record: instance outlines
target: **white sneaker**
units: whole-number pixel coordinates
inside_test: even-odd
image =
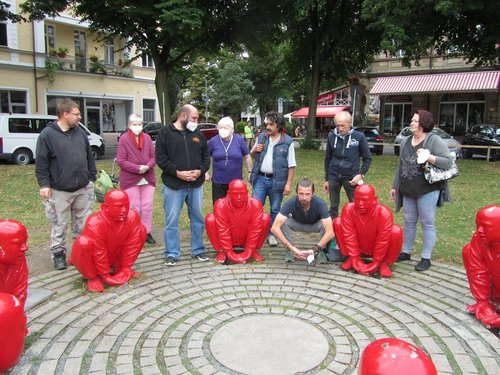
[[[268,234],[267,241],[268,239],[268,244],[272,247],[276,247],[277,245],[277,241],[274,235],[270,234],[269,236]]]

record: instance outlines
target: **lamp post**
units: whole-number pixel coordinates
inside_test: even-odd
[[[207,75],[205,75],[205,119],[208,124],[208,100],[209,102],[208,93],[208,88]]]
[[[301,95],[300,97],[301,99],[301,107],[303,107],[303,103],[304,101],[305,95]]]

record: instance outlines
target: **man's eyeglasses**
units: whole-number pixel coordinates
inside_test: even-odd
[[[78,117],[81,117],[81,113],[77,113],[69,112],[69,113]]]

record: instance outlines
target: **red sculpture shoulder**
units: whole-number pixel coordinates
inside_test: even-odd
[[[103,282],[109,285],[121,285],[129,281],[131,277],[139,277],[138,273],[132,271],[132,267],[144,245],[147,233],[145,228],[142,224],[139,215],[134,211],[129,209],[129,197],[123,190],[115,189],[106,194],[104,202],[101,206],[100,211],[91,215],[87,221],[82,233],[74,242],[69,264],[73,264],[87,281],[87,287],[89,291],[103,292],[104,288]]]
[[[19,361],[24,347],[24,338],[27,333],[26,324],[26,318],[24,314],[24,307],[14,295],[0,292],[0,372],[9,370]]]
[[[15,295],[20,303],[24,306],[27,297],[28,277],[28,270],[25,253],[28,249],[27,244],[27,230],[23,224],[15,220],[0,220],[0,292],[9,293]]]
[[[393,223],[393,217],[389,208],[379,203],[373,186],[365,184],[357,187],[354,194],[354,202],[344,206],[341,216],[334,219],[334,228],[336,239],[342,254],[349,258],[340,266],[345,270],[353,269],[362,274],[370,274],[378,271],[381,277],[392,277],[392,272],[390,267],[395,261],[401,249],[403,238],[401,227]],[[370,263],[365,263],[360,257],[370,257],[374,260]]]
[[[462,255],[470,287],[472,294],[476,300],[476,303],[467,307],[466,311],[472,314],[488,328],[500,328],[500,229],[500,205],[490,205],[479,210],[476,216],[476,231],[473,235],[470,243],[466,244],[463,249]]]
[[[233,180],[229,185],[227,196],[216,201],[213,214],[208,214],[205,219],[207,235],[215,250],[219,252],[216,258],[217,262],[224,263],[228,257],[232,262],[239,263],[245,263],[251,258],[257,261],[261,261],[264,258],[257,252],[262,246],[268,232],[270,223],[270,216],[263,211],[262,204],[256,199],[248,196],[248,190],[246,184],[241,180]],[[244,249],[239,252],[235,252],[235,247]]]

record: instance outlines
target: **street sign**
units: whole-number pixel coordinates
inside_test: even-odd
[[[278,98],[278,113],[283,113],[283,98],[279,97],[281,98]]]

